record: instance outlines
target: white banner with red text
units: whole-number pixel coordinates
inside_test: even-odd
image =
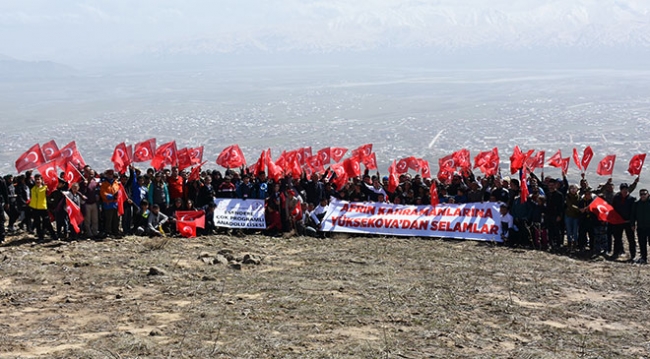
[[[217,227],[237,228],[266,229],[264,204],[264,200],[256,199],[215,199],[216,207],[214,213],[214,222]]]
[[[502,242],[501,235],[501,217],[498,203],[439,204],[435,206],[427,205],[402,205],[366,202],[361,203],[344,201],[333,199],[323,220],[323,231],[369,234],[378,234],[400,236],[439,237]]]

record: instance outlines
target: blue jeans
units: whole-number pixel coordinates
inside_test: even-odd
[[[566,229],[567,243],[570,245],[574,243],[577,243],[578,237],[579,220],[580,219],[567,216],[565,216],[565,225]]]

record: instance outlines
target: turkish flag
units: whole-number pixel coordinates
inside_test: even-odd
[[[283,171],[288,172],[290,171],[290,167],[287,165],[289,164],[287,160],[287,154],[284,150],[282,153],[276,161],[275,160],[275,165],[276,165],[282,169]]]
[[[403,174],[408,172],[408,163],[409,163],[407,158],[403,158],[396,162],[395,171],[398,174]]]
[[[544,163],[545,151],[538,151],[535,156],[531,156],[527,158],[526,162],[526,166],[531,172],[535,170],[534,169],[538,168],[542,168],[544,167]]]
[[[48,162],[57,159],[61,154],[57,144],[56,144],[55,140],[52,140],[42,145],[41,148],[43,154],[46,162]]]
[[[408,168],[409,168],[417,172],[421,171],[420,170],[420,166],[419,159],[413,156],[409,156],[411,157],[406,158]]]
[[[553,167],[562,167],[563,163],[563,159],[562,157],[561,150],[558,150],[549,160],[549,165]]]
[[[309,147],[303,147],[301,152],[303,157],[305,160],[305,162],[307,158],[312,156],[312,150],[311,146],[307,146]]]
[[[453,154],[445,156],[439,159],[439,166],[440,170],[448,171],[453,173],[456,169],[457,165],[454,159],[454,154]]]
[[[151,166],[157,170],[162,170],[166,165],[175,166],[177,165],[177,149],[175,141],[171,141],[160,146],[156,149],[155,154],[151,162]]]
[[[134,147],[133,162],[143,162],[148,161],[153,159],[155,154],[156,148],[156,138],[152,138],[145,141],[137,143]]]
[[[331,170],[333,171],[336,176],[334,177],[332,181],[335,185],[337,190],[340,190],[347,184],[348,180],[348,176],[345,170],[345,167],[343,163],[335,163],[330,166]]]
[[[253,175],[256,176],[260,173],[265,171],[266,166],[267,162],[266,156],[266,152],[267,151],[263,150],[260,155],[257,162],[253,165],[251,166],[250,170]]]
[[[331,160],[335,162],[339,162],[346,153],[348,151],[346,148],[336,147],[330,147],[330,154]]]
[[[270,158],[270,149],[269,152],[269,156],[266,158],[269,158],[268,163],[268,177],[272,179],[276,182],[280,181],[283,175],[283,168],[280,166],[274,163]]]
[[[30,169],[36,168],[46,162],[42,152],[39,144],[34,144],[28,151],[24,153],[16,160],[15,165],[18,172],[19,173],[23,172]]]
[[[188,148],[182,148],[177,151],[178,167],[179,171],[181,171],[192,166],[192,163],[189,150]]]
[[[314,173],[320,173],[318,174],[325,172],[325,170],[322,162],[321,161],[321,157],[317,155],[313,155],[315,156],[308,157],[306,161],[308,165]]]
[[[389,176],[388,191],[392,193],[398,188],[399,184],[399,175],[396,170],[397,165],[395,159],[391,165],[390,165],[388,170],[389,172]]]
[[[301,148],[297,150],[287,151],[285,154],[285,158],[287,162],[291,166],[292,166],[294,161],[297,161],[300,166],[301,157],[302,155]]]
[[[594,153],[591,147],[587,146],[583,152],[583,154],[581,162],[582,170],[586,171],[593,157]]]
[[[226,147],[217,158],[216,163],[221,166],[227,168],[237,168],[247,164],[242,151],[237,144],[230,146]]]
[[[570,158],[568,157],[562,159],[562,167],[561,165],[562,170],[562,174],[567,174],[570,162]]]
[[[440,168],[438,172],[437,177],[440,182],[446,183],[450,183],[452,179],[454,172],[449,169]]]
[[[205,228],[205,212],[201,210],[196,210],[192,211],[175,211],[176,221],[191,222],[195,223],[196,227],[201,228]]]
[[[64,178],[68,183],[70,186],[74,183],[78,183],[82,180],[82,176],[78,169],[70,162],[66,163],[65,176]]]
[[[187,238],[191,238],[196,237],[197,233],[196,229],[197,227],[195,222],[191,221],[177,221],[176,224],[177,231],[184,237]]]
[[[131,159],[129,156],[129,152],[133,152],[128,150],[124,142],[122,142],[115,147],[111,160],[113,162],[115,170],[119,173],[122,174],[127,171],[128,167],[131,163]]]
[[[188,148],[188,151],[190,159],[191,164],[193,165],[201,163],[203,159],[204,146],[201,146],[193,148]]]
[[[204,161],[197,166],[193,167],[188,177],[188,181],[195,181],[200,179],[201,167],[208,161]]]
[[[347,177],[356,177],[360,176],[361,173],[360,168],[359,161],[358,157],[353,157],[346,159],[343,163]]]
[[[128,196],[122,184],[123,183],[119,183],[119,189],[117,195],[117,199],[118,209],[117,207],[118,212],[118,216],[122,216],[124,213],[124,202],[128,200]]]
[[[431,174],[430,170],[429,163],[428,161],[420,158],[419,160],[420,164],[420,168],[421,174],[423,178],[431,178]]]
[[[53,191],[57,188],[59,180],[57,173],[57,168],[56,161],[51,161],[40,165],[37,169],[39,173],[43,176],[43,181],[47,185],[49,192]]]
[[[591,212],[595,213],[600,221],[609,223],[614,224],[621,224],[626,222],[614,209],[610,204],[600,197],[595,197],[594,199],[588,207]]]
[[[331,157],[330,154],[331,150],[330,147],[327,147],[322,149],[317,152],[317,155],[321,161],[321,162],[323,165],[330,164]]]
[[[521,203],[525,203],[529,194],[529,191],[527,183],[527,172],[525,169],[521,171],[520,186],[520,201]]]
[[[432,206],[435,206],[439,204],[439,199],[436,182],[435,181],[431,181],[430,192],[430,201]]]
[[[67,162],[71,162],[78,168],[83,168],[86,164],[77,148],[75,141],[72,141],[64,147],[60,149],[60,157],[56,160],[59,168],[65,170]]]
[[[83,222],[84,218],[82,213],[79,207],[69,198],[65,195],[66,201],[66,211],[68,215],[70,224],[71,224],[75,232],[76,233],[80,233],[79,225]]]
[[[605,176],[611,176],[613,172],[616,156],[617,155],[608,155],[599,162],[598,166],[596,171],[598,175]]]
[[[454,162],[454,166],[456,167],[460,167],[463,171],[469,171],[471,167],[470,151],[464,148],[460,150],[453,153],[452,156]]]
[[[646,156],[645,152],[644,154],[640,154],[634,155],[631,159],[629,163],[628,169],[628,173],[631,175],[639,175],[643,167]]]
[[[351,156],[354,157],[358,158],[359,161],[362,161],[372,153],[372,149],[373,145],[369,143],[370,144],[365,144],[352,151]]]
[[[580,171],[583,171],[582,163],[580,160],[580,158],[576,148],[573,148],[573,158],[574,162]]]
[[[518,146],[516,145],[514,149],[513,154],[510,158],[510,166],[511,174],[515,173],[522,168],[524,163],[525,157]]]
[[[294,157],[294,158],[291,164],[290,171],[293,179],[300,179],[302,175],[302,169],[297,157]]]
[[[478,167],[484,175],[489,176],[496,175],[498,171],[500,161],[498,153],[498,148],[494,147],[491,151],[487,151],[481,152],[475,157],[475,168]]]
[[[377,170],[376,154],[374,152],[369,155],[365,157],[362,161],[367,170]]]

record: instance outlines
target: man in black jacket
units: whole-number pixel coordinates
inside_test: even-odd
[[[619,192],[615,194],[612,200],[612,206],[617,213],[626,221],[621,224],[616,224],[612,225],[612,232],[614,240],[614,251],[611,259],[615,259],[624,253],[622,238],[624,231],[628,242],[630,254],[628,261],[633,261],[636,254],[636,245],[634,233],[631,220],[633,207],[636,199],[629,195],[629,187],[627,183],[621,183]]]
[[[547,202],[545,214],[545,223],[547,227],[549,240],[553,249],[557,250],[560,249],[563,244],[562,227],[562,220],[564,213],[564,196],[557,190],[560,184],[555,179],[551,179],[548,183]]]

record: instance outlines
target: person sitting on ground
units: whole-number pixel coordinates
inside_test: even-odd
[[[148,217],[147,234],[151,237],[158,237],[166,235],[162,229],[163,225],[168,221],[168,217],[160,211],[160,206],[157,204],[153,204],[151,207],[151,211]]]
[[[140,205],[135,214],[133,219],[133,223],[134,233],[137,235],[142,236],[147,233],[148,223],[148,218],[150,213],[149,206],[149,202],[145,199],[140,201]]]

